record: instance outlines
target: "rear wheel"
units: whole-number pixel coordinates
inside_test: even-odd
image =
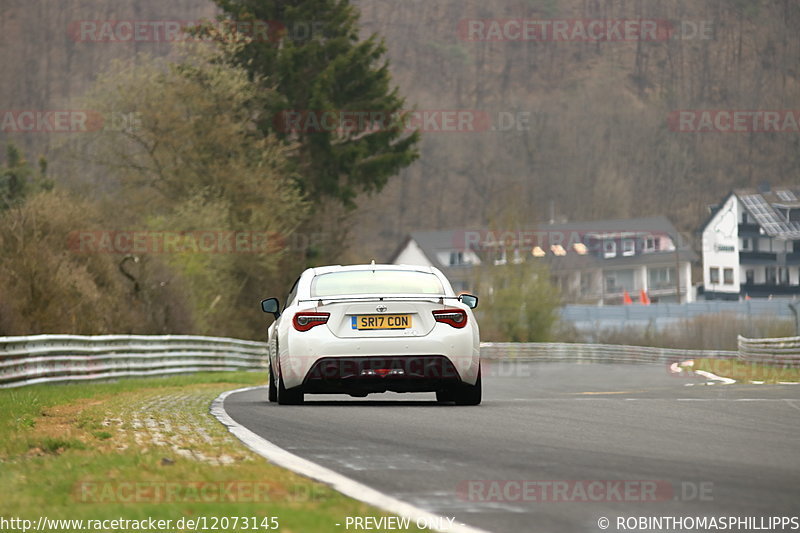
[[[466,406],[471,405],[478,405],[481,403],[482,393],[481,374],[479,370],[477,379],[475,385],[462,384],[454,390],[454,400],[457,405],[462,405]]]
[[[302,387],[296,387],[288,390],[285,386],[281,375],[278,375],[278,380],[277,403],[280,405],[298,405],[303,403],[304,399],[304,395],[302,391]]]
[[[268,394],[268,398],[269,402],[277,402],[277,387],[275,381],[275,376],[271,362],[270,361],[269,368],[269,377]]]

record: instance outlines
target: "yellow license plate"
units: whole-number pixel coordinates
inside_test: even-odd
[[[405,329],[411,327],[411,315],[361,315],[353,316],[351,324],[353,329],[363,330],[382,329]]]

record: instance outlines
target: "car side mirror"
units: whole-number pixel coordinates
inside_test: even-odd
[[[276,319],[280,316],[279,307],[279,300],[276,298],[270,298],[262,301],[261,303],[262,311],[266,313],[271,313]]]
[[[478,297],[474,295],[468,294],[461,294],[460,297],[461,302],[468,306],[469,308],[474,309],[478,306]]]

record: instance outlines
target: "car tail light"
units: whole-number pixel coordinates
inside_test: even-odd
[[[313,328],[313,327],[327,323],[330,313],[304,312],[297,312],[293,319],[293,326],[298,331],[307,331]]]
[[[467,315],[465,311],[460,309],[447,309],[445,310],[437,310],[432,312],[434,317],[435,321],[447,324],[455,328],[462,328],[466,326],[467,322]]]

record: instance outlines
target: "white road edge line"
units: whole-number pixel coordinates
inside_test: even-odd
[[[725,384],[731,384],[736,383],[736,380],[729,378],[721,377],[709,372],[700,370],[695,370],[694,373],[695,373],[712,380],[717,380]]]
[[[265,388],[262,386],[242,388],[222,393],[211,404],[210,413],[234,435],[249,448],[272,463],[288,469],[294,472],[329,485],[335,490],[347,496],[382,509],[395,515],[410,519],[414,523],[418,520],[425,520],[429,523],[436,523],[441,517],[395,498],[320,465],[291,453],[256,434],[232,419],[224,409],[224,400],[232,394]],[[436,530],[450,533],[489,533],[486,531],[455,522],[445,530]]]
[[[701,370],[692,370],[693,373],[704,377],[713,381],[718,381],[724,384],[731,384],[736,383],[736,380],[719,376],[709,372]],[[680,363],[674,362],[670,366],[670,372],[674,374],[679,374],[683,372],[686,367],[694,367],[694,360],[688,360]],[[695,384],[687,384],[688,387]],[[710,385],[714,383],[707,383]]]

